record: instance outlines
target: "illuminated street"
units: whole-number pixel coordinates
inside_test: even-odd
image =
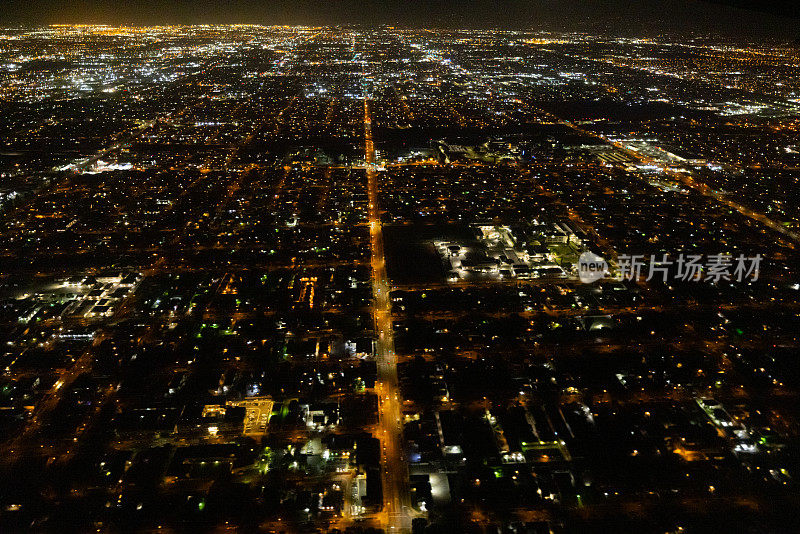
[[[386,271],[381,220],[378,202],[378,177],[374,168],[375,162],[374,146],[372,137],[369,99],[365,98],[364,105],[365,143],[366,147],[365,158],[369,197],[369,217],[372,257],[372,276],[375,305],[374,315],[378,337],[376,344],[377,378],[376,387],[379,398],[380,439],[382,444],[382,456],[385,512],[390,532],[410,532],[409,500],[407,479],[408,471],[403,456],[401,413],[401,404],[391,319],[391,307],[389,299],[390,288]]]
[[[693,12],[672,16],[666,4],[562,3],[553,6],[405,3],[378,9],[345,0],[292,19],[304,6],[230,3],[193,7],[195,24],[174,23],[164,12],[162,25],[49,23],[79,8],[62,9],[47,20],[0,27],[0,494],[0,532],[223,532],[281,534],[514,534],[800,532],[800,372],[800,53],[793,19],[767,15],[745,26],[743,12],[714,2],[673,3]],[[284,20],[271,24],[211,24],[214,11],[233,19],[248,9]],[[97,20],[123,7],[134,20],[138,5],[97,10]],[[374,18],[364,24],[336,22],[355,15]]]

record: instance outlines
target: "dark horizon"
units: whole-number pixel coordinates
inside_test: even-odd
[[[51,0],[30,2],[7,0],[0,26],[66,24],[153,25],[176,24],[246,24],[319,26],[349,24],[373,26],[390,25],[402,27],[527,29],[561,31],[580,31],[626,35],[683,35],[703,33],[723,36],[768,37],[793,40],[799,37],[796,21],[789,17],[797,11],[787,3],[779,2],[762,9],[770,13],[742,9],[755,7],[753,3],[740,1],[650,0],[633,5],[619,0],[556,2],[549,0],[526,1],[518,0],[468,0],[462,1],[424,0],[410,4],[401,1],[379,2],[368,0],[347,0],[325,3],[310,0],[290,1],[237,0],[223,4],[209,0],[186,1],[134,0],[122,3],[105,0]]]
[[[210,532],[356,534],[512,534],[800,532],[800,302],[800,41],[789,19],[687,0],[570,2],[516,1],[308,2],[119,1],[31,2],[31,10],[13,0],[14,13],[38,26],[0,29],[0,532]],[[163,25],[168,23],[243,22],[280,25]],[[46,22],[108,23],[50,26]]]

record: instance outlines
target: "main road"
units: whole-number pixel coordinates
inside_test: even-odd
[[[365,145],[365,165],[368,184],[369,220],[370,228],[372,279],[374,302],[374,318],[377,337],[376,349],[377,379],[376,389],[379,396],[379,428],[381,449],[384,515],[387,529],[389,533],[409,533],[411,528],[411,515],[408,470],[404,457],[402,441],[401,404],[390,308],[389,287],[385,264],[384,246],[378,201],[377,173],[375,169],[375,153],[372,135],[369,100],[365,90],[364,105]]]

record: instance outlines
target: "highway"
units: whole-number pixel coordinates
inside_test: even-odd
[[[541,108],[528,104],[529,108],[545,116],[552,117],[553,123],[563,125],[583,135],[595,138],[613,146],[640,162],[661,167],[665,173],[678,182],[719,203],[764,226],[789,238],[788,246],[795,248],[800,241],[800,234],[791,230],[764,214],[755,211],[719,192],[714,190],[706,184],[696,179],[689,173],[679,172],[669,166],[628,148],[624,143],[612,140],[604,135],[584,129],[574,123]],[[455,73],[462,73],[467,71],[454,63],[450,63],[450,69]],[[492,86],[473,76],[474,81],[484,86],[490,94],[493,90]]]
[[[564,122],[569,126],[584,134],[596,137],[614,146],[642,163],[660,166],[663,171],[678,182],[738,212],[742,215],[760,223],[792,240],[786,244],[794,249],[795,243],[800,243],[800,235],[792,231],[761,213],[755,211],[732,200],[727,196],[714,190],[706,184],[696,180],[691,174],[676,171],[668,166],[628,148],[621,142],[613,141],[604,136],[580,129],[570,123]]]
[[[381,443],[382,479],[386,530],[390,533],[409,533],[411,528],[410,497],[407,466],[404,460],[402,442],[401,404],[392,326],[389,293],[390,289],[385,265],[384,246],[378,201],[377,173],[375,169],[375,152],[372,136],[369,100],[365,94],[364,104],[365,144],[365,159],[368,189],[373,294],[374,298],[374,319],[377,336],[376,351],[377,375],[376,391],[379,396],[379,436]]]

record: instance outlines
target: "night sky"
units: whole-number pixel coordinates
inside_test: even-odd
[[[316,25],[350,23],[361,24],[384,24],[419,27],[485,27],[599,31],[639,35],[684,32],[710,32],[733,35],[772,35],[794,39],[800,35],[797,19],[791,19],[800,9],[794,0],[759,2],[752,0],[638,0],[363,0],[20,0],[0,0],[0,24],[99,23],[116,24],[223,23],[301,24]],[[755,7],[772,12],[764,13],[731,7],[733,5]]]

